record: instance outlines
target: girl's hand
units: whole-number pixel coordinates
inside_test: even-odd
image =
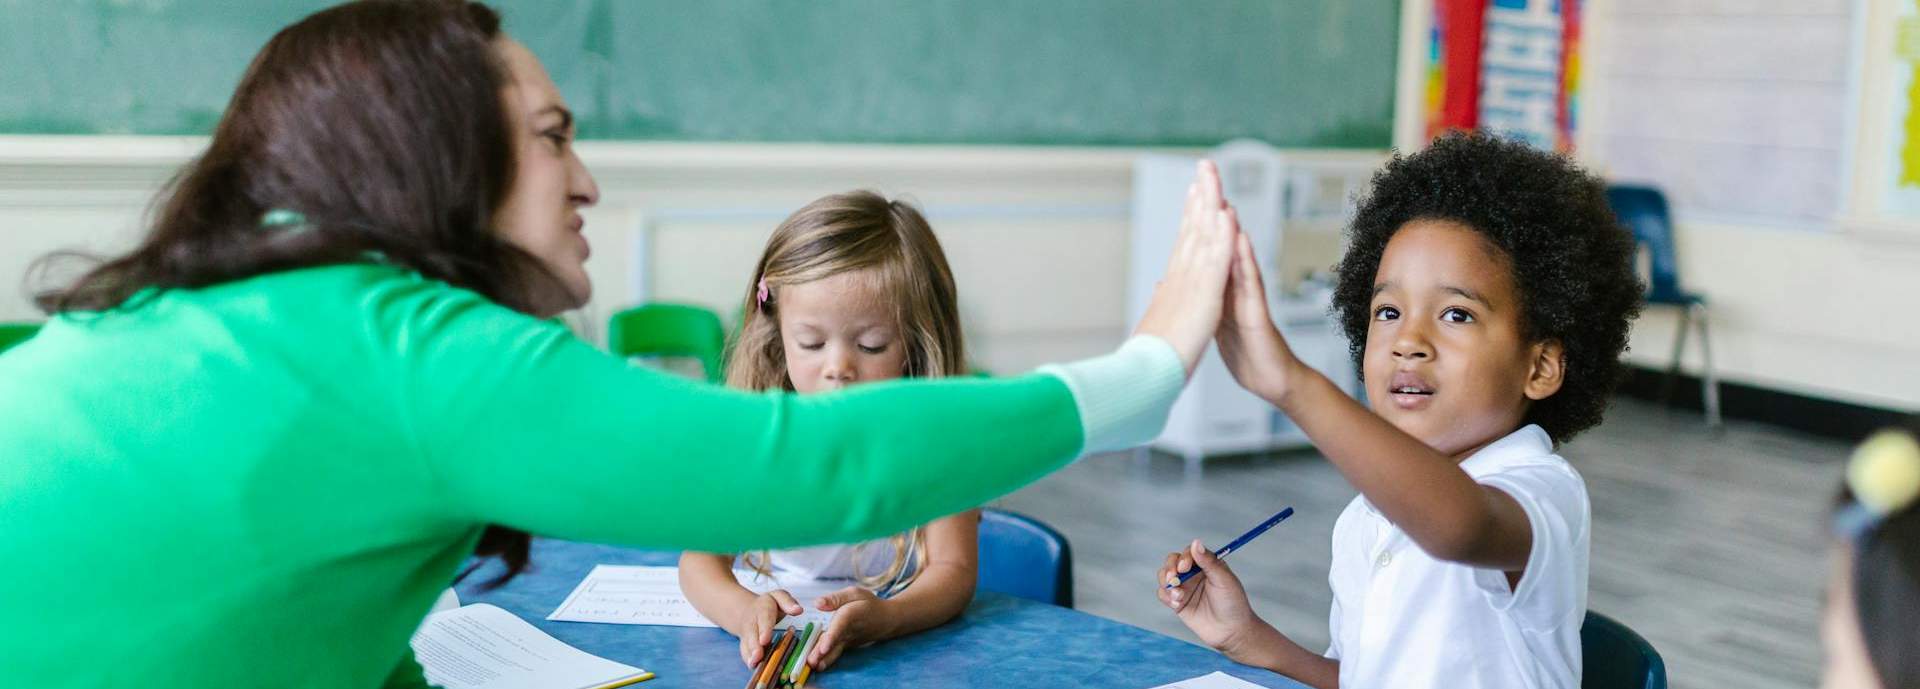
[[[791,594],[784,590],[777,589],[757,596],[742,612],[737,625],[742,660],[749,667],[756,665],[767,651],[776,624],[786,616],[799,615],[804,611]]]
[[[1196,539],[1185,552],[1170,553],[1158,574],[1156,587],[1158,596],[1201,641],[1238,662],[1245,663],[1262,632],[1272,632],[1271,627],[1253,613],[1246,593],[1236,575]],[[1170,590],[1165,585],[1178,582],[1178,575],[1196,567],[1203,571]]]
[[[1189,190],[1181,225],[1165,275],[1156,288],[1152,299],[1135,332],[1158,336],[1173,345],[1190,375],[1220,323],[1222,304],[1239,229],[1236,214],[1225,202],[1217,169],[1211,161],[1202,160],[1199,165],[1199,178]]]
[[[885,603],[871,592],[858,586],[850,586],[821,597],[814,605],[819,610],[833,613],[832,619],[805,661],[816,670],[824,670],[834,662],[846,647],[863,645],[880,637],[879,630],[884,627]]]
[[[1225,304],[1216,337],[1221,357],[1240,386],[1278,407],[1288,391],[1290,381],[1296,377],[1291,371],[1301,365],[1271,320],[1263,281],[1249,241],[1243,234],[1237,239]]]

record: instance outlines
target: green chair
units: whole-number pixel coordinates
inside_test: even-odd
[[[33,337],[42,325],[36,323],[0,323],[0,353]]]
[[[651,303],[625,310],[612,317],[609,324],[609,351],[618,357],[654,356],[690,357],[700,361],[706,378],[709,382],[719,382],[723,379],[722,362],[725,332],[719,317],[710,310],[697,306],[666,303]]]

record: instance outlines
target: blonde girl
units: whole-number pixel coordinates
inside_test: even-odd
[[[786,390],[805,395],[904,377],[944,377],[967,372],[954,281],[940,245],[922,215],[910,205],[863,190],[824,197],[798,210],[773,231],[746,294],[744,324],[728,359],[727,384],[747,390]],[[978,511],[971,509],[889,537],[853,544],[735,554],[687,552],[680,559],[680,581],[685,593],[702,614],[739,638],[743,663],[757,664],[777,622],[803,609],[785,589],[758,595],[741,585],[732,571],[737,564],[762,576],[848,582],[845,587],[811,602],[814,608],[833,613],[833,620],[806,660],[820,670],[834,662],[843,650],[924,630],[955,618],[970,602],[976,578]]]

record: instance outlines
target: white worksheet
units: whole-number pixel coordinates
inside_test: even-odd
[[[676,567],[597,565],[549,616],[548,620],[621,624],[709,627],[718,626],[697,612],[679,587]],[[809,622],[823,627],[831,616],[812,607],[814,599],[849,585],[851,581],[781,580],[760,576],[750,571],[734,569],[734,574],[743,586],[757,593],[764,593],[778,588],[788,590],[805,609],[801,616],[782,618],[776,628],[803,626]]]
[[[1217,671],[1210,674],[1159,686],[1151,689],[1261,689],[1258,685],[1224,673]]]
[[[506,610],[487,604],[475,604],[431,614],[410,642],[430,684],[451,689],[535,689],[604,687],[631,681],[648,674],[643,670],[583,652],[553,638]]]

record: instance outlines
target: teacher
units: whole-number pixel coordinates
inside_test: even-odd
[[[53,317],[37,338],[0,356],[0,686],[373,686],[421,684],[406,641],[468,554],[500,555],[514,572],[526,567],[528,533],[648,548],[729,551],[863,540],[976,506],[1024,485],[1084,454],[1149,441],[1217,325],[1237,226],[1208,167],[1190,199],[1173,260],[1135,337],[1112,354],[999,381],[907,381],[812,397],[729,391],[634,368],[583,343],[547,318],[589,298],[580,208],[596,203],[599,191],[572,149],[573,119],[539,61],[503,33],[492,9],[460,0],[363,0],[319,12],[277,33],[250,64],[206,150],[168,185],[141,244],[38,300]]]

